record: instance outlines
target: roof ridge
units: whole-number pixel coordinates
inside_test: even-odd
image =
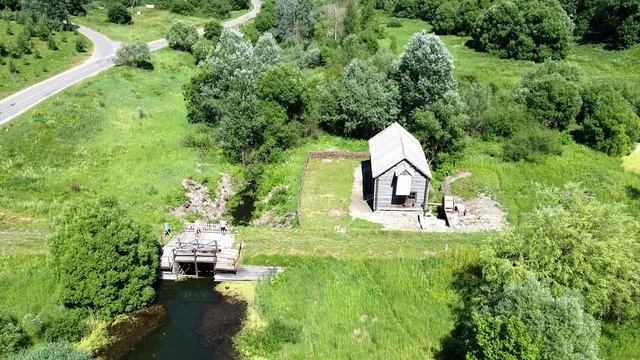
[[[397,122],[395,122],[396,126],[396,130],[398,134],[401,144],[402,155],[405,160],[407,160],[407,156],[406,154],[404,141],[404,137],[400,130],[401,127],[399,123]]]

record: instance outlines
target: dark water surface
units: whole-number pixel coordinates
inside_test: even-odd
[[[137,345],[135,350],[124,358],[133,360],[162,359],[172,360],[227,359],[235,359],[232,339],[240,328],[246,305],[242,303],[230,302],[214,290],[215,284],[211,278],[201,278],[182,281],[163,281],[158,291],[158,298],[157,302],[165,307],[167,314],[166,320],[161,327],[147,336]]]

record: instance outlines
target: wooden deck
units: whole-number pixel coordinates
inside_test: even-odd
[[[251,265],[238,265],[236,273],[217,273],[213,276],[215,281],[256,281],[274,277],[280,273],[282,273],[285,269],[278,267],[254,266]]]

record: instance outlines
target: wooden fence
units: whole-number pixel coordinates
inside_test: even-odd
[[[298,190],[298,196],[296,208],[295,213],[295,217],[299,226],[301,224],[300,219],[300,210],[302,198],[302,194],[304,187],[305,180],[305,176],[308,166],[310,159],[357,159],[366,160],[370,159],[370,152],[358,152],[336,151],[323,151],[321,152],[309,152],[305,160],[304,165],[300,177],[301,177],[300,186]]]

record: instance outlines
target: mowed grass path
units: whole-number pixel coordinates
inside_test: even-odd
[[[85,52],[77,52],[75,46],[77,37],[84,36],[76,32],[56,32],[53,37],[59,49],[54,51],[48,48],[47,41],[43,41],[37,37],[31,39],[34,45],[33,53],[13,60],[18,69],[18,73],[15,76],[11,74],[9,65],[11,57],[2,57],[0,63],[0,99],[38,82],[53,76],[87,59],[92,53],[93,44],[86,38],[87,48]],[[11,21],[12,35],[7,34],[8,22],[0,19],[0,43],[11,48],[22,30],[22,25]],[[35,54],[36,48],[40,55],[39,59]]]
[[[152,9],[148,9],[144,7],[135,7],[132,12],[133,24],[128,25],[111,23],[107,21],[107,9],[104,7],[98,7],[93,6],[89,7],[87,15],[81,16],[73,17],[72,22],[83,25],[99,32],[113,40],[129,43],[137,39],[143,40],[147,42],[160,39],[166,37],[171,25],[177,21],[181,21],[193,24],[197,26],[202,26],[210,19],[195,17],[178,15],[164,10]]]
[[[533,62],[507,59],[503,59],[491,54],[476,51],[465,44],[472,38],[463,36],[440,36],[453,56],[456,69],[456,77],[460,80],[473,79],[485,84],[493,84],[503,88],[512,88],[519,82],[523,74],[540,65]],[[572,43],[570,52],[566,60],[579,66],[586,80],[593,83],[606,83],[629,86],[635,90],[640,90],[640,44],[627,50],[619,51],[605,50],[603,45],[583,45]],[[390,36],[395,36],[397,41],[396,53],[400,53],[413,34],[424,29],[431,31],[431,24],[415,19],[398,19],[403,25],[399,28],[393,28],[385,27],[386,38],[380,40],[380,45],[388,49],[391,43]],[[386,24],[392,18],[382,13],[378,13],[377,17],[380,24]]]

